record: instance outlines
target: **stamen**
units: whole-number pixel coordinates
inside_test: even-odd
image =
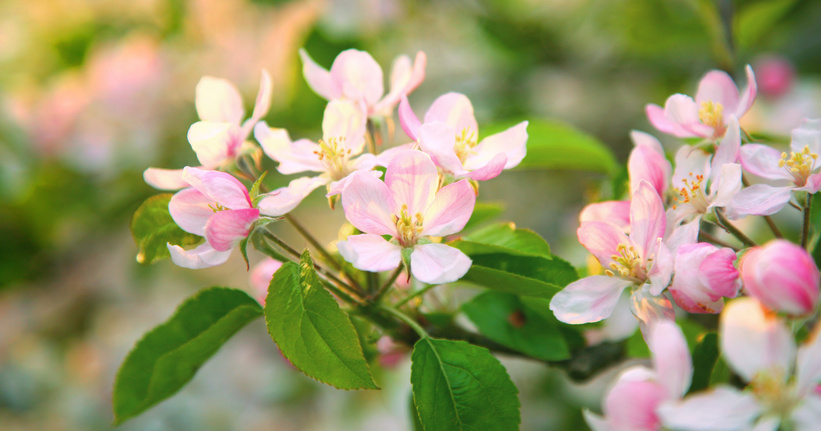
[[[804,186],[808,178],[814,171],[818,155],[811,152],[808,146],[805,146],[800,152],[790,152],[789,157],[786,152],[781,154],[781,159],[778,163],[778,166],[786,169],[795,179],[796,184],[800,186]]]
[[[723,136],[726,130],[726,127],[724,123],[723,111],[724,107],[721,103],[715,103],[711,101],[706,101],[701,103],[699,111],[699,118],[702,123],[713,128],[714,130],[714,136]]]

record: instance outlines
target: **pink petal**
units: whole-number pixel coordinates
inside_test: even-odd
[[[601,416],[595,414],[586,409],[582,411],[585,421],[592,431],[613,431],[608,422]]]
[[[300,49],[299,53],[303,63],[303,74],[308,84],[314,92],[327,100],[331,100],[339,98],[342,94],[342,90],[339,84],[332,79],[331,73],[314,62],[313,60],[304,49]]]
[[[437,121],[442,122],[448,125],[458,134],[464,131],[468,133],[478,133],[478,126],[474,114],[472,105],[468,98],[463,94],[451,92],[441,96],[436,99],[426,113],[424,119],[424,123],[429,123]]]
[[[272,81],[270,75],[267,70],[263,69],[261,78],[260,85],[251,119],[248,120],[249,124],[254,124],[266,115],[269,111],[271,103],[272,89]]]
[[[806,182],[804,186],[795,190],[801,191],[805,191],[809,193],[814,194],[821,190],[821,173],[816,173],[818,174],[813,174],[808,177]]]
[[[818,424],[821,423],[821,397],[816,395],[809,395],[804,398],[803,402],[793,410],[791,417],[792,424],[796,431],[814,431],[818,428]],[[771,428],[773,431],[777,430],[778,422]],[[758,428],[752,431],[759,431]]]
[[[610,316],[614,309],[622,292],[631,282],[616,277],[600,276],[590,276],[569,284],[566,288],[554,295],[550,303],[550,308],[554,313],[557,319],[563,322],[571,324],[579,324],[599,321]]]
[[[254,266],[249,275],[249,281],[254,293],[254,297],[258,299],[258,301],[264,305],[270,283],[274,274],[284,264],[281,262],[270,258],[266,258]]]
[[[257,123],[254,129],[255,138],[260,144],[265,154],[272,159],[280,163],[276,169],[281,173],[287,175],[306,171],[323,172],[327,170],[318,157],[320,149],[319,145],[306,139],[302,139],[295,142],[291,141],[287,130],[279,128],[269,128],[267,124],[261,121]]]
[[[328,190],[325,197],[329,197],[341,194],[352,178],[352,174],[350,174],[345,177],[337,181],[331,182],[328,186]],[[367,171],[376,178],[380,178],[382,174],[380,171]],[[372,155],[368,153],[363,155],[364,156]]]
[[[608,421],[612,426],[614,430],[655,431],[660,429],[660,421],[655,411],[658,405],[667,398],[666,390],[657,383],[648,379],[620,378],[609,391],[603,403],[603,411]]]
[[[711,195],[715,187],[717,189],[711,206],[718,207],[724,207],[730,205],[734,197],[742,188],[742,172],[741,165],[734,163],[728,163],[721,166],[718,175],[715,175],[714,179],[717,183],[711,186]]]
[[[399,101],[401,97],[405,97],[417,87],[423,81],[425,76],[426,58],[425,53],[420,51],[417,54],[413,65],[411,65],[409,57],[402,55],[396,58],[392,66],[390,81],[391,88],[389,93],[376,105],[375,111],[380,112],[384,115],[389,115],[394,105]]]
[[[352,156],[361,153],[365,144],[366,116],[365,112],[359,104],[348,100],[341,99],[331,101],[325,108],[322,125],[323,135],[326,142],[330,142],[331,139],[345,139],[342,143],[346,149],[350,150]]]
[[[816,328],[810,335],[808,340],[798,350],[796,366],[796,392],[801,396],[805,396],[816,389],[821,378],[821,335],[821,329]]]
[[[228,80],[207,76],[201,78],[196,87],[195,105],[200,120],[207,122],[221,122],[239,125],[244,116],[244,110],[242,100],[239,92],[235,86]]]
[[[752,174],[763,178],[775,180],[784,179],[793,181],[792,175],[788,173],[786,169],[778,166],[781,156],[781,152],[767,146],[759,144],[746,144],[741,147],[740,152],[740,160],[744,170]]]
[[[630,213],[631,223],[630,237],[632,241],[638,248],[638,252],[643,259],[649,258],[651,253],[657,248],[658,238],[663,238],[666,228],[666,217],[663,204],[659,195],[649,182],[642,181],[632,196]]]
[[[708,292],[713,298],[722,297],[732,298],[737,295],[740,286],[739,273],[733,263],[737,257],[734,251],[728,248],[721,248],[708,255],[701,263],[698,267],[699,276],[701,280],[711,290]]]
[[[617,248],[621,245],[629,245],[630,241],[622,229],[615,225],[607,222],[592,221],[590,222],[582,222],[580,227],[577,231],[579,242],[592,254],[597,258],[602,266],[607,268],[612,261],[612,256],[618,254]]]
[[[454,130],[449,126],[441,122],[424,123],[418,130],[417,138],[420,149],[429,155],[437,165],[445,171],[457,174],[465,172],[462,163],[455,153],[454,148],[456,141]]]
[[[155,188],[162,190],[177,190],[188,187],[188,183],[184,181],[182,177],[183,171],[182,169],[173,170],[157,168],[149,168],[144,171],[143,176],[146,183]]]
[[[615,225],[624,231],[629,231],[629,215],[630,201],[606,201],[604,202],[593,203],[584,207],[580,213],[579,220],[582,223],[592,221],[607,222]]]
[[[683,397],[690,385],[693,373],[693,365],[685,338],[680,328],[672,321],[659,321],[652,330],[647,344],[652,353],[653,367],[658,375],[657,380],[666,390],[670,399],[677,399]]]
[[[680,137],[690,137],[694,136],[707,138],[712,137],[714,132],[713,128],[705,125],[700,122],[699,113],[699,107],[694,100],[687,96],[680,94],[675,94],[667,99],[664,110],[665,115],[670,121],[676,125],[676,130],[673,135]]]
[[[663,424],[671,429],[675,429],[699,431],[731,431],[749,429],[755,419],[762,413],[762,409],[751,394],[740,392],[733,388],[720,386],[708,392],[687,397],[682,403],[670,402],[662,404],[657,410]]]
[[[488,164],[465,174],[455,176],[457,179],[468,178],[478,181],[483,181],[492,179],[496,177],[504,170],[507,163],[507,155],[503,153],[498,153],[494,158],[489,161]]]
[[[665,243],[668,249],[671,253],[675,254],[680,247],[685,244],[693,244],[697,242],[701,218],[697,217],[691,222],[681,225],[674,229],[666,240]]]
[[[650,294],[655,296],[660,295],[669,284],[673,273],[674,265],[674,259],[672,254],[660,238],[657,241],[657,248],[650,270],[647,275],[650,282],[649,290]]]
[[[356,227],[363,232],[380,235],[396,235],[396,226],[393,218],[398,208],[394,195],[386,184],[364,171],[357,171],[352,174],[348,184],[342,192],[342,204],[347,219]]]
[[[689,136],[689,133],[684,132],[679,126],[668,119],[662,107],[654,104],[646,104],[645,111],[649,121],[655,128],[664,133],[671,134],[677,136],[681,133],[685,133],[685,136]]]
[[[631,152],[628,161],[628,169],[630,180],[630,188],[632,193],[636,190],[641,181],[646,181],[650,183],[659,194],[663,194],[667,189],[672,169],[669,161],[664,157],[663,153],[659,153],[651,145],[636,145]]]
[[[740,155],[741,141],[739,124],[737,119],[734,116],[729,118],[727,131],[717,147],[716,152],[712,159],[711,170],[712,175],[716,175],[724,164],[738,163],[740,159]]]
[[[236,245],[239,241],[248,236],[249,231],[254,222],[259,218],[260,210],[255,208],[231,210],[220,211],[211,216],[205,226],[206,239],[213,248],[218,251],[227,251]]]
[[[167,244],[171,259],[178,266],[190,269],[201,269],[220,265],[226,262],[230,256],[232,250],[221,252],[214,249],[206,242],[191,250],[185,250],[181,247],[177,245]]]
[[[819,286],[821,275],[812,257],[803,247],[785,240],[772,240],[762,247],[755,247],[745,254],[740,265],[742,277],[746,292],[760,301],[770,309],[793,316],[804,316],[812,314],[816,309],[819,299]]]
[[[631,139],[635,147],[646,147],[663,156],[664,152],[663,148],[660,143],[656,138],[649,134],[640,131],[632,130],[630,134]],[[662,109],[656,105],[652,105],[660,110]]]
[[[332,79],[342,90],[343,95],[347,98],[357,101],[362,101],[369,106],[375,105],[382,96],[384,91],[383,82],[383,73],[377,62],[366,52],[353,49],[349,49],[339,54],[334,61],[330,71]]]
[[[374,272],[387,271],[398,267],[401,263],[401,254],[402,248],[395,244],[391,244],[379,235],[367,234],[349,236],[347,240],[338,242],[337,247],[341,255],[356,268],[361,270]]]
[[[209,218],[214,215],[214,210],[212,207],[214,203],[213,199],[203,194],[194,188],[186,188],[174,194],[169,202],[169,211],[172,218],[179,227],[185,231],[200,236],[205,236],[205,226]]]
[[[229,123],[219,123],[200,121],[191,125],[187,134],[187,138],[198,159],[203,166],[210,169],[218,167],[231,158],[231,151],[235,142],[232,141],[240,132],[239,127]]]
[[[327,179],[320,177],[301,177],[290,182],[288,186],[277,189],[264,195],[257,205],[261,213],[265,215],[275,217],[283,215],[291,211],[314,190],[323,185],[327,184]]]
[[[706,102],[720,103],[728,114],[735,113],[739,104],[739,92],[732,78],[725,72],[718,70],[712,70],[706,74],[700,81],[695,100],[699,105]]]
[[[184,167],[183,179],[199,191],[221,205],[230,209],[246,209],[251,207],[251,201],[247,190],[243,184],[231,175],[223,172],[204,170],[196,168]]]
[[[398,205],[407,204],[408,213],[412,218],[418,213],[424,213],[433,200],[439,184],[439,175],[435,165],[428,155],[420,151],[408,150],[396,155],[387,166],[384,184],[390,189]]]
[[[808,147],[811,153],[817,154],[821,153],[821,119],[805,119],[801,122],[800,126],[792,131],[791,148],[793,152],[801,152],[805,146]]]
[[[528,122],[524,121],[502,132],[486,137],[474,148],[475,154],[469,156],[465,162],[465,168],[469,170],[474,170],[486,165],[499,154],[505,154],[507,159],[504,169],[509,169],[515,167],[522,161],[526,154],[526,145],[528,137],[527,130]]]
[[[414,246],[413,251],[410,257],[411,263],[411,272],[416,279],[424,283],[435,284],[449,283],[457,280],[466,274],[472,263],[471,259],[458,249],[443,244],[433,243]]]
[[[421,126],[421,123],[409,104],[407,97],[403,95],[399,104],[398,113],[400,124],[404,132],[411,140],[416,141],[417,139],[418,131]]]
[[[795,357],[795,345],[792,334],[789,330],[777,317],[767,314],[757,300],[745,297],[736,299],[728,304],[721,316],[719,328],[721,351],[728,363],[745,381],[750,382],[757,373],[764,371],[784,373],[789,377]]]
[[[755,76],[751,67],[748,64],[745,68],[747,79],[747,86],[741,95],[735,115],[739,119],[743,117],[745,113],[749,111],[756,98],[757,92],[757,84]]]
[[[693,313],[719,313],[723,307],[723,301],[719,300],[723,296],[710,291],[710,285],[704,282],[697,270],[707,258],[719,249],[709,243],[684,244],[678,250],[675,261],[675,270],[676,276],[670,289],[673,299],[686,311]],[[736,280],[738,275],[736,271]]]
[[[777,213],[788,203],[792,196],[792,187],[774,187],[764,184],[755,184],[740,191],[734,196],[728,208],[728,217],[732,219],[736,219],[746,215],[769,215]]]
[[[436,193],[434,200],[424,213],[424,229],[421,235],[432,236],[443,236],[453,234],[462,230],[472,214],[476,199],[476,195],[472,187],[467,180],[462,180],[444,187]]]
[[[675,163],[676,167],[672,177],[672,182],[674,189],[680,189],[687,186],[687,182],[692,182],[696,181],[696,177],[700,175],[704,176],[705,180],[709,177],[710,155],[698,148],[684,145],[677,152],[675,158]]]

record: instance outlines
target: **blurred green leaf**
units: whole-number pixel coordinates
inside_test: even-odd
[[[487,349],[459,341],[432,339],[425,336],[415,344],[412,356],[411,380],[414,398],[420,420],[426,430],[518,430],[520,421],[518,391],[503,366]]]
[[[113,407],[116,425],[128,420],[174,394],[193,378],[197,370],[232,336],[251,321],[262,315],[262,307],[242,290],[214,287],[203,291],[185,301],[167,321],[149,332],[135,345],[121,366],[115,381],[113,393]]]
[[[173,194],[160,194],[147,199],[135,212],[131,221],[131,231],[139,250],[137,257],[137,261],[142,264],[149,264],[170,256],[167,246],[168,243],[183,246],[193,245],[203,241],[202,237],[183,231],[174,221],[169,212],[168,205]]]
[[[476,202],[473,212],[470,219],[462,230],[462,232],[467,232],[483,224],[484,223],[493,219],[497,216],[504,212],[505,208],[504,204],[496,203]]]
[[[819,247],[819,239],[821,239],[821,193],[816,193],[812,195],[812,200],[810,214],[811,227],[810,236],[808,244],[808,249],[812,251],[812,255],[817,265],[821,266],[821,247]]]
[[[764,37],[772,32],[774,28],[794,7],[797,3],[797,0],[765,0],[767,1],[747,2],[739,2],[739,6],[736,13],[735,32],[736,39],[740,47],[751,48],[761,41]]]
[[[706,333],[699,341],[694,348],[692,358],[694,371],[691,385],[689,389],[689,393],[696,392],[707,388],[710,384],[710,379],[719,357],[718,335],[714,332]]]
[[[611,150],[597,139],[565,123],[555,120],[529,120],[528,128],[527,155],[515,169],[544,169],[589,171],[610,174],[614,173],[618,166]],[[516,121],[487,126],[482,129],[483,136],[488,136],[503,131],[520,122]]]
[[[549,361],[556,361],[570,358],[570,352],[561,333],[558,328],[555,318],[549,319],[527,306],[515,295],[496,292],[486,292],[474,298],[470,301],[462,305],[462,309],[483,335],[498,343],[526,354],[532,357]]]
[[[489,253],[500,252],[499,248],[506,249],[503,251],[512,254],[518,254],[551,258],[549,244],[540,236],[536,233],[530,230],[516,228],[514,223],[508,222],[491,225],[471,234],[465,238],[469,242],[475,243],[469,247],[476,249],[471,254],[477,254],[478,249],[484,249]],[[490,245],[494,247],[484,247]]]
[[[269,333],[287,359],[309,377],[341,389],[378,389],[371,375],[360,344],[359,337],[353,325],[331,294],[324,289],[315,271],[309,252],[305,250],[299,264],[287,262],[276,272],[270,284],[265,309],[265,317]]]

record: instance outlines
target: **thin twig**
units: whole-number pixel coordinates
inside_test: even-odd
[[[389,279],[383,284],[371,298],[371,302],[376,302],[385,294],[398,278],[403,270],[403,266],[400,265],[391,275]]]
[[[426,293],[433,288],[437,286],[436,284],[430,284],[419,290],[407,296],[394,305],[397,309],[413,299],[422,295]]]
[[[723,228],[729,233],[734,236],[738,239],[744,244],[751,247],[756,246],[757,244],[737,228],[725,217],[719,209],[715,209],[715,213],[718,219],[719,225]]]
[[[776,225],[774,221],[771,216],[765,214],[764,218],[773,233],[775,237],[780,239],[783,238],[783,235]]]
[[[806,203],[804,207],[804,211],[803,224],[801,246],[806,249],[808,244],[809,233],[811,212],[812,199],[813,195],[808,193],[807,196]]]
[[[741,249],[723,241],[712,235],[704,231],[699,231],[699,237],[714,244],[733,249],[733,250],[737,252]]]

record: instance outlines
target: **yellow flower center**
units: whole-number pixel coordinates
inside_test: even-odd
[[[400,244],[404,247],[409,247],[415,245],[419,236],[423,229],[424,216],[420,213],[416,213],[412,220],[408,212],[408,208],[406,204],[403,204],[399,216],[394,215],[393,217],[399,237],[397,238]]]
[[[216,202],[212,203],[214,204],[209,204],[208,207],[215,213],[221,211],[227,210],[228,208],[223,206],[220,204]]]
[[[779,370],[768,370],[757,373],[753,378],[749,388],[760,403],[767,408],[768,412],[775,414],[781,417],[788,417],[795,406],[800,401],[793,395],[792,391],[784,377],[784,373]]]
[[[694,209],[700,213],[706,213],[709,203],[705,193],[704,180],[703,175],[695,175],[691,172],[689,174],[689,178],[682,178],[683,187],[677,189],[679,196],[673,198],[678,203],[673,205],[673,209],[677,209],[677,204],[690,204]]]
[[[721,103],[714,103],[711,101],[701,102],[699,113],[699,118],[702,123],[713,128],[714,130],[714,136],[723,136],[726,130],[723,113],[724,108]]]
[[[463,165],[469,156],[476,153],[472,150],[477,144],[478,138],[477,140],[476,132],[472,131],[468,128],[464,128],[460,134],[456,135],[456,142],[454,146],[454,151]]]
[[[329,138],[328,141],[320,140],[318,142],[320,150],[314,152],[325,167],[330,176],[333,181],[339,180],[350,174],[350,168],[348,160],[352,150],[344,148],[345,137]]]
[[[609,270],[605,270],[605,274],[611,277],[616,275],[622,278],[629,279],[634,281],[643,282],[646,278],[646,272],[643,266],[641,257],[634,246],[629,246],[625,244],[620,244],[617,248],[618,254],[610,256],[613,261],[609,264]]]
[[[818,156],[817,154],[811,152],[808,146],[806,146],[799,152],[790,152],[789,158],[786,153],[782,153],[779,163],[779,167],[787,168],[787,170],[795,179],[796,184],[800,186],[804,186],[808,178],[811,174],[815,167],[815,163]]]

